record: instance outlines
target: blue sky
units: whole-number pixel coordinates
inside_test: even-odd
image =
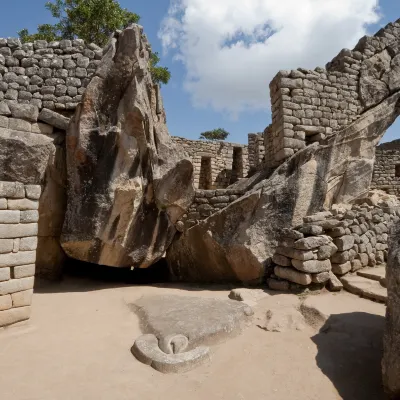
[[[222,96],[213,104],[213,96],[218,97],[221,91],[225,90],[223,86],[214,91],[212,86],[205,89],[198,86],[203,82],[195,76],[195,87],[199,95],[196,99],[191,92],[185,89],[185,78],[187,74],[185,66],[182,62],[174,60],[174,51],[163,56],[163,46],[158,34],[163,20],[167,15],[170,4],[168,0],[120,0],[121,5],[139,14],[146,33],[149,38],[154,50],[160,53],[162,60],[162,64],[168,66],[172,74],[171,82],[162,88],[169,130],[172,135],[196,139],[201,132],[218,127],[222,127],[232,133],[228,141],[247,143],[247,133],[262,131],[270,122],[270,111],[267,104],[263,104],[264,92],[266,102],[269,97],[268,84],[260,84],[261,106],[254,106],[254,102],[237,112],[230,110],[231,102],[225,106],[227,99]],[[16,36],[18,30],[25,27],[34,33],[36,26],[40,23],[51,22],[51,17],[44,7],[45,0],[14,0],[5,2],[2,6],[2,22],[0,26],[0,37]],[[367,26],[368,33],[372,34],[387,23],[400,18],[400,0],[380,0],[379,4],[381,17],[378,23],[372,24]],[[237,74],[231,83],[232,87],[240,81],[242,85],[234,94],[240,96],[241,90],[244,96],[249,96],[243,87],[243,83],[252,76],[252,68],[239,69],[242,60],[238,58],[236,63],[231,64],[231,69],[238,69]],[[284,57],[275,57],[274,60],[267,59],[256,64],[257,73],[262,69],[264,62],[266,67],[272,63],[274,71],[281,69],[307,65],[291,65],[289,60]],[[346,38],[335,41],[331,47],[328,43],[323,50],[323,54],[328,54],[324,61],[328,61],[336,55],[338,48],[342,48]],[[400,137],[400,121],[397,121],[385,135],[384,140],[389,141]],[[297,35],[292,35],[293,49],[297,47]],[[316,25],[324,23],[323,18],[317,16]],[[207,98],[208,90],[211,98],[204,102],[197,100]],[[208,60],[204,60],[203,70],[207,70]],[[309,56],[320,60],[318,53]],[[221,73],[228,75],[229,67]],[[185,60],[187,66],[194,60]],[[227,97],[231,96],[230,91],[226,88]],[[351,29],[351,20],[347,17],[347,21]],[[365,0],[366,5],[367,3],[375,0]],[[299,13],[298,8],[292,13]],[[230,38],[235,40],[239,35]],[[304,0],[298,0],[299,5]],[[349,35],[355,33],[349,30]],[[214,86],[219,86],[217,81]],[[195,4],[196,0],[191,3]]]

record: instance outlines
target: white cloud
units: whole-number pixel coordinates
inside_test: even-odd
[[[353,48],[361,36],[366,35],[366,25],[378,22],[377,0],[171,0],[169,11],[162,24],[159,34],[165,51],[172,51],[177,59],[184,63],[187,73],[184,84],[185,88],[191,95],[194,106],[210,106],[217,110],[236,115],[243,111],[265,109],[269,103],[269,82],[280,69],[290,69],[299,67],[312,68],[323,66],[335,56],[343,47]]]

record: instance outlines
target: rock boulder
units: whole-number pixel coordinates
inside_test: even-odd
[[[191,203],[194,195],[193,181],[193,166],[182,150],[173,143],[166,126],[165,114],[157,84],[153,84],[149,68],[149,46],[140,26],[133,25],[114,36],[104,51],[104,56],[93,79],[88,86],[82,100],[69,124],[67,138],[68,203],[61,244],[69,256],[84,261],[116,267],[147,267],[161,258],[176,232],[175,224]]]

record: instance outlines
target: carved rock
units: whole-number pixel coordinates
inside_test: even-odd
[[[112,38],[105,50],[104,56],[94,77],[87,88],[82,101],[70,123],[67,135],[68,205],[63,229],[62,242],[63,248],[70,257],[89,262],[116,267],[147,267],[161,258],[176,232],[175,224],[192,202],[194,191],[192,183],[193,167],[183,150],[173,143],[166,126],[165,114],[157,86],[152,83],[149,67],[149,47],[140,26],[132,25]]]

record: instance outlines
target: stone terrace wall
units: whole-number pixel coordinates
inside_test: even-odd
[[[312,142],[320,142],[326,136],[348,125],[358,118],[361,113],[390,94],[399,85],[388,72],[385,77],[385,71],[390,71],[390,65],[399,61],[392,56],[398,53],[397,49],[400,42],[400,20],[383,28],[373,37],[363,37],[353,50],[344,49],[325,68],[318,68],[311,70],[301,68],[289,71],[280,71],[270,84],[270,90],[272,109],[272,129],[266,133],[266,142],[271,142],[274,157],[267,160],[269,167],[277,167],[296,152]]]
[[[383,203],[378,206],[364,204],[351,206],[347,209],[339,207],[330,211],[318,213],[304,218],[304,224],[292,230],[285,231],[273,258],[274,268],[273,274],[268,282],[271,289],[294,289],[315,284],[322,286],[328,284],[333,291],[341,288],[341,284],[337,278],[365,267],[372,267],[383,263],[387,260],[388,234],[391,224],[399,220],[400,214],[400,207]]]
[[[54,109],[60,111],[69,110],[73,111],[81,100],[82,95],[97,67],[103,54],[102,49],[94,44],[86,45],[83,40],[63,40],[59,42],[48,42],[41,40],[30,43],[21,44],[19,39],[8,38],[10,39],[0,39],[0,99],[10,103],[17,103],[31,104],[40,108]]]
[[[376,150],[376,155],[373,178],[371,187],[385,191],[390,194],[400,197],[400,140],[396,140],[389,143],[384,143],[378,146]]]
[[[173,137],[174,141],[182,146],[189,155],[192,160],[194,168],[194,184],[196,189],[214,189],[225,188],[240,179],[246,177],[249,169],[249,164],[248,147],[244,145],[225,142],[216,142],[193,140],[177,137]],[[235,149],[240,149],[241,153],[235,161],[234,154]],[[209,159],[211,164],[207,164]],[[238,160],[240,165],[237,163]]]
[[[0,182],[0,328],[30,318],[30,308],[33,291],[35,268],[39,212],[38,211],[39,204],[38,200],[41,193],[41,187],[37,185],[26,185],[16,182]]]
[[[244,194],[243,190],[231,189],[219,189],[215,190],[196,190],[194,200],[187,213],[182,217],[182,221],[184,224],[184,229],[188,229],[200,221],[205,219],[216,212],[224,208]]]

